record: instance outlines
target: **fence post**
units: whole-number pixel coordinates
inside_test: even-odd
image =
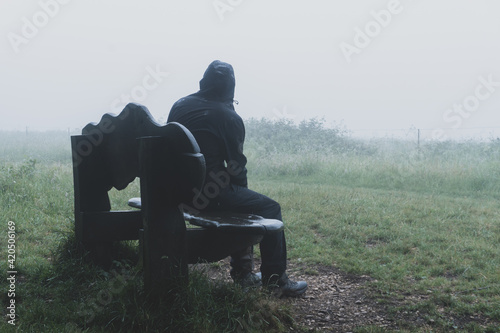
[[[417,129],[417,138],[418,136],[417,141],[417,145],[419,151],[420,149],[420,129]]]

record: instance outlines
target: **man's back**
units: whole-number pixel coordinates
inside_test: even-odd
[[[205,156],[208,175],[211,171],[216,173],[226,170],[225,163],[232,164],[242,171],[237,174],[231,173],[231,183],[241,186],[247,187],[246,170],[246,158],[243,153],[243,145],[245,137],[245,130],[242,119],[235,111],[233,106],[234,88],[234,74],[232,68],[227,64],[215,62],[209,67],[200,83],[200,91],[191,95],[182,98],[173,105],[168,118],[168,122],[176,122],[180,123],[190,130],[200,146],[201,151]]]

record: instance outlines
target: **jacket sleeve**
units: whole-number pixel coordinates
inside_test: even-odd
[[[224,141],[226,153],[226,167],[231,179],[231,183],[239,186],[246,187],[248,186],[247,179],[247,171],[246,167],[247,159],[243,152],[243,148],[245,137],[245,130],[243,122],[238,116],[237,118],[232,118],[227,120],[224,125],[224,132],[225,134]]]

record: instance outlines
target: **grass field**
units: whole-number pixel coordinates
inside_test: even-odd
[[[249,120],[247,124],[247,141],[245,149],[249,162],[249,187],[276,199],[283,206],[290,260],[299,260],[313,268],[317,264],[333,266],[352,274],[369,275],[375,279],[368,286],[372,298],[389,305],[390,311],[420,312],[433,331],[499,332],[500,325],[500,141],[476,142],[428,142],[420,143],[383,139],[363,141],[351,139],[342,130],[324,128],[321,121],[311,120],[296,126],[285,121]],[[8,272],[8,221],[15,222],[16,268],[16,326],[9,325],[7,316],[0,324],[0,332],[16,329],[22,332],[87,332],[126,331],[127,327],[160,331],[160,327],[182,328],[191,332],[269,331],[284,332],[291,326],[289,307],[258,293],[243,293],[231,285],[208,283],[202,274],[193,276],[187,295],[198,295],[181,299],[173,298],[169,304],[145,304],[141,289],[141,275],[133,268],[136,255],[134,242],[120,246],[113,271],[105,272],[89,264],[74,251],[72,175],[68,132],[28,133],[2,132],[0,136],[0,215],[2,254],[0,270]],[[134,184],[125,191],[112,193],[113,208],[124,208],[129,197],[137,195],[138,185]],[[3,279],[0,294],[7,315],[9,283]],[[401,322],[400,329],[404,331],[419,331],[423,329]],[[376,331],[376,328],[359,327],[359,331]],[[165,313],[176,314],[174,320]]]

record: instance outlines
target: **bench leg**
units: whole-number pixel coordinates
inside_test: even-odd
[[[81,248],[83,251],[88,253],[90,261],[102,268],[108,270],[111,266],[112,260],[113,246],[113,242],[101,242],[97,243],[81,242]]]
[[[182,213],[177,209],[173,209],[160,218],[156,219],[150,217],[145,224],[144,237],[144,281],[146,291],[153,295],[162,295],[179,286],[179,283],[187,282],[188,274],[187,264],[185,228],[185,224]]]
[[[144,229],[140,229],[139,232],[139,256],[137,264],[137,267],[139,270],[144,268]]]

